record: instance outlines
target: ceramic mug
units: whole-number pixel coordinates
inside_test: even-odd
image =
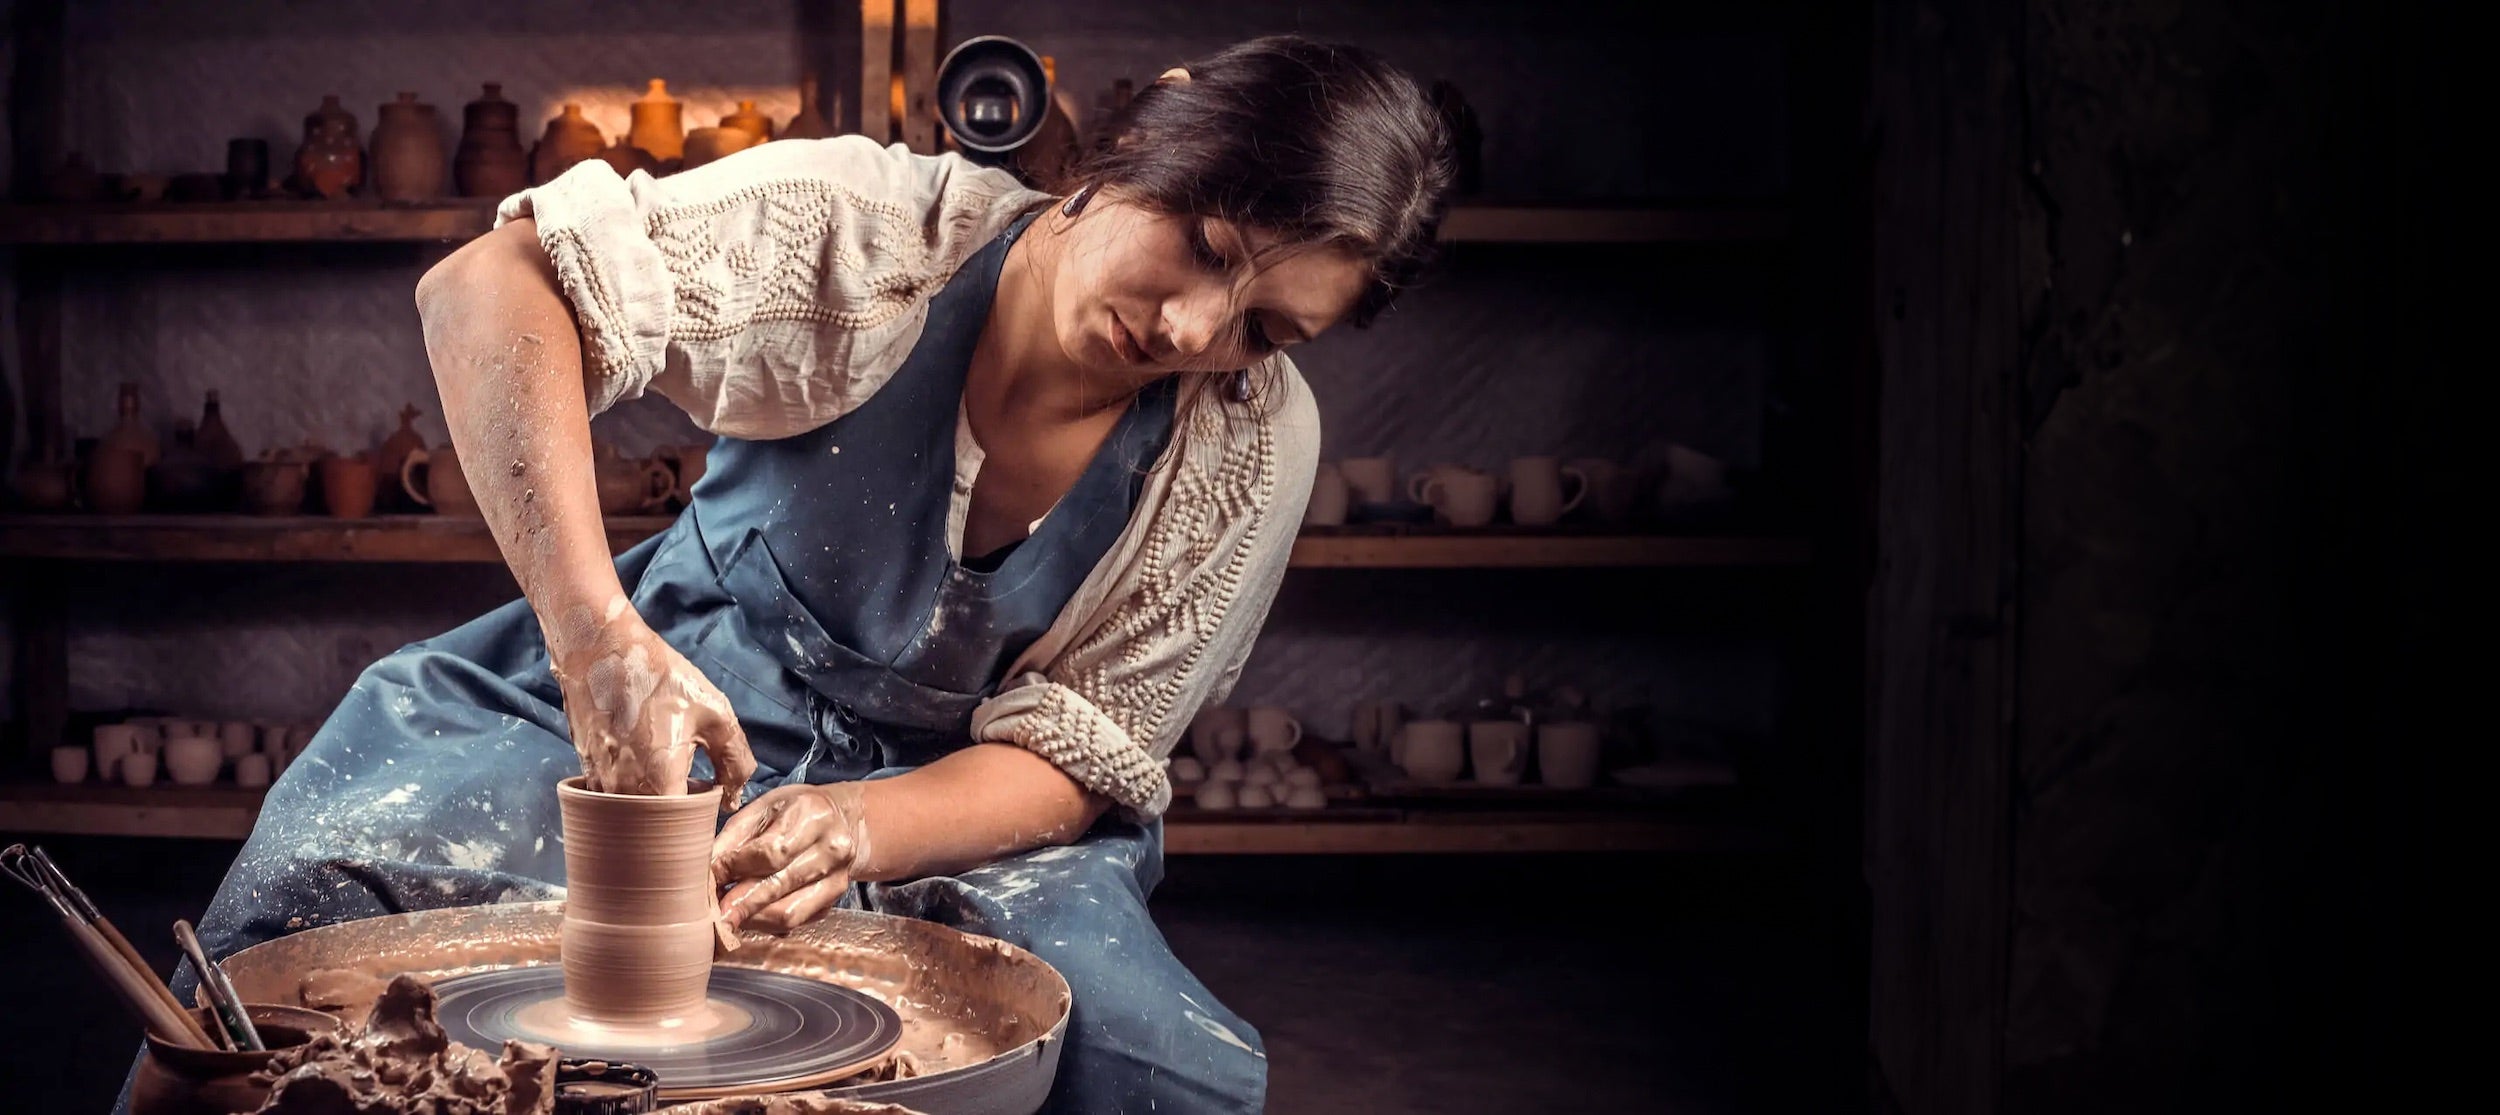
[[[1580,504],[1589,493],[1590,483],[1588,476],[1576,468],[1561,465],[1556,458],[1548,456],[1528,456],[1514,459],[1511,464],[1511,516],[1514,523],[1529,526],[1551,525]],[[1565,495],[1565,480],[1571,480],[1569,495]]]
[[[1475,782],[1488,785],[1516,785],[1522,780],[1528,755],[1529,725],[1518,720],[1487,720],[1473,722],[1468,727],[1470,757],[1473,763]]]
[[[1463,770],[1468,755],[1463,726],[1454,720],[1416,720],[1406,724],[1397,737],[1397,763],[1416,782],[1438,785],[1456,782]]]
[[[1248,712],[1244,709],[1215,706],[1210,706],[1202,709],[1191,725],[1191,751],[1208,767],[1213,768],[1225,761],[1238,758],[1241,742],[1247,735]]]
[[[1352,736],[1358,753],[1379,753],[1385,751],[1395,738],[1404,717],[1402,706],[1397,701],[1378,701],[1358,705],[1355,711]]]
[[[1247,730],[1255,755],[1266,756],[1289,754],[1303,737],[1303,725],[1287,710],[1281,707],[1263,706],[1250,709],[1247,716]]]
[[[1541,725],[1537,731],[1537,756],[1540,779],[1546,785],[1572,789],[1592,787],[1596,782],[1602,750],[1602,740],[1599,724],[1587,721],[1559,721]]]
[[[1390,503],[1398,497],[1394,458],[1386,455],[1372,457],[1348,458],[1339,463],[1339,470],[1349,490],[1349,495],[1354,502],[1374,504]]]
[[[97,726],[92,737],[93,766],[100,780],[110,780],[115,778],[119,761],[125,756],[136,753],[141,749],[139,740],[142,729],[139,725],[124,723]]]
[[[1619,525],[1632,518],[1639,501],[1640,488],[1638,474],[1615,461],[1602,458],[1579,458],[1568,463],[1568,468],[1577,469],[1586,479],[1587,497],[1585,505],[1599,522]]]
[[[89,770],[91,756],[88,749],[75,746],[57,746],[51,749],[51,769],[55,781],[66,784],[83,782]]]
[[[1493,522],[1499,502],[1499,481],[1493,475],[1469,469],[1461,469],[1451,472],[1429,474],[1421,486],[1422,501],[1431,504],[1443,520],[1454,527],[1471,528],[1487,526]]]
[[[139,751],[122,757],[117,765],[123,784],[134,787],[146,787],[154,782],[158,765],[158,757],[153,751]]]
[[[1683,445],[1671,444],[1665,449],[1666,476],[1658,491],[1661,508],[1671,515],[1679,511],[1711,505],[1727,498],[1730,494],[1725,477],[1725,466],[1721,461]]]
[[[1340,526],[1347,521],[1350,497],[1349,485],[1339,466],[1331,462],[1323,462],[1318,465],[1311,492],[1302,521],[1305,525]]]

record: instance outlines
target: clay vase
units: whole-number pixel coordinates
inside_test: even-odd
[[[99,514],[124,515],[137,513],[145,506],[149,465],[133,450],[99,446],[90,459],[85,478],[84,497],[87,508]]]
[[[71,463],[30,458],[19,465],[12,479],[12,486],[20,509],[36,512],[65,510],[73,501],[75,493],[75,469]]]
[[[174,442],[156,463],[148,467],[147,478],[151,498],[161,508],[168,511],[191,512],[211,510],[217,504],[220,493],[220,472],[198,446],[194,426],[188,419],[177,421]]]
[[[445,144],[438,115],[433,106],[418,102],[416,93],[400,92],[396,101],[378,106],[378,121],[370,142],[374,195],[386,201],[423,201],[441,196],[445,177]]]
[[[324,506],[330,516],[343,519],[360,519],[369,516],[374,510],[377,494],[377,473],[373,462],[363,454],[349,456],[333,456],[322,459],[317,466]]]
[[[750,132],[725,126],[695,128],[685,136],[681,169],[690,170],[757,143]]]
[[[139,390],[136,383],[124,382],[119,385],[117,400],[117,425],[98,442],[98,451],[125,450],[138,454],[143,465],[153,464],[162,453],[158,435],[139,416]]]
[[[479,507],[461,471],[454,447],[446,443],[431,451],[419,450],[410,454],[403,460],[398,474],[402,490],[415,502],[445,516],[480,517]],[[421,482],[417,477],[420,473],[425,477]]]
[[[656,175],[660,172],[660,162],[643,149],[621,142],[600,152],[597,157],[614,168],[620,177],[628,177],[637,170]]]
[[[302,509],[307,487],[307,466],[296,462],[264,459],[247,463],[241,468],[240,481],[242,507],[249,513],[266,516],[297,515]]]
[[[268,1099],[269,1084],[253,1084],[250,1075],[268,1067],[276,1051],[305,1044],[316,1035],[337,1031],[339,1020],[319,1011],[292,1006],[246,1003],[243,1009],[269,1049],[253,1053],[201,1049],[150,1032],[145,1035],[145,1049],[132,1077],[130,1115],[223,1115],[228,1112],[257,1110]],[[204,1026],[209,1024],[205,1007],[194,1011]]]
[[[400,427],[380,443],[373,456],[373,464],[378,476],[395,478],[400,475],[402,463],[410,454],[424,449],[424,439],[413,427],[413,420],[422,413],[412,404],[405,404],[399,415]],[[393,484],[388,502],[397,506],[412,507],[417,505],[400,492],[397,485]]]
[[[630,105],[631,125],[626,142],[648,153],[656,160],[665,163],[682,157],[685,134],[682,116],[682,103],[668,95],[664,79],[650,79],[646,94]]]
[[[484,83],[482,96],[464,108],[464,132],[453,170],[460,194],[471,197],[502,197],[526,188],[529,184],[529,162],[517,136],[517,105],[500,97],[499,83]]]
[[[532,154],[531,165],[531,184],[544,184],[579,162],[598,157],[608,146],[597,126],[584,118],[580,104],[566,103],[558,116],[550,119]]]
[[[602,1024],[644,1027],[697,1014],[704,1007],[712,958],[717,903],[708,861],[720,801],[707,787],[695,786],[679,795],[630,795],[593,792],[577,775],[558,784],[568,890],[561,925],[560,955],[567,1007],[574,1018]]]
[[[806,139],[827,138],[834,134],[827,117],[818,107],[818,85],[814,78],[804,78],[800,84],[800,109],[788,125],[781,129],[778,139]]]
[[[337,95],[325,95],[320,107],[305,117],[303,141],[295,156],[294,175],[298,190],[308,195],[326,199],[346,198],[365,181],[364,156],[354,116],[340,105]]]
[[[719,127],[732,128],[748,133],[754,143],[768,142],[774,138],[774,125],[770,118],[757,110],[755,101],[750,99],[739,100],[736,111],[721,118]]]

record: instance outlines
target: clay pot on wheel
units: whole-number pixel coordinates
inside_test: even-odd
[[[587,790],[584,777],[574,776],[558,783],[568,889],[560,950],[567,1004],[574,1017],[607,1025],[639,1026],[697,1015],[705,1006],[717,908],[708,863],[720,800],[707,786],[689,786],[689,793],[673,795],[608,794]]]
[[[181,1044],[151,1032],[146,1035],[145,1050],[132,1078],[131,1115],[224,1115],[228,1112],[257,1110],[267,1099],[269,1086],[253,1084],[248,1077],[269,1065],[276,1051],[304,1044],[317,1035],[337,1031],[339,1020],[319,1011],[282,1005],[246,1003],[244,1010],[270,1050],[255,1052],[208,1050]],[[195,1010],[204,1025],[209,1024],[206,1010]]]
[[[461,471],[455,449],[448,443],[431,451],[419,450],[408,455],[398,471],[400,486],[410,499],[444,516],[480,517],[479,507]]]

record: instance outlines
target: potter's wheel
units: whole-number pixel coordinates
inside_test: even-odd
[[[452,1039],[478,1049],[498,1049],[507,1038],[554,1044],[565,1056],[637,1063],[657,1074],[664,1094],[673,1099],[699,1099],[758,1091],[783,1091],[832,1082],[855,1073],[886,1056],[901,1037],[901,1020],[893,1009],[863,993],[828,983],[761,969],[722,967],[713,971],[708,989],[711,1006],[731,1022],[724,1028],[692,1040],[609,1035],[536,1025],[551,1005],[561,1012],[564,975],[559,967],[541,966],[477,972],[436,981],[437,1019]]]

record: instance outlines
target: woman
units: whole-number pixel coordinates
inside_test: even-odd
[[[433,268],[417,287],[426,340],[463,470],[526,598],[372,666],[279,785],[202,926],[217,954],[307,926],[416,908],[549,897],[563,876],[552,785],[578,770],[610,792],[683,793],[689,776],[718,778],[729,810],[713,859],[731,921],[781,931],[844,901],[1009,939],[1053,963],[1076,989],[1054,1106],[1075,1111],[1257,1109],[1266,1079],[1257,1037],[1170,956],[1144,907],[1159,874],[1164,759],[1195,709],[1228,691],[1282,575],[1316,460],[1316,411],[1283,349],[1382,310],[1428,252],[1452,170],[1448,138],[1415,84],[1364,52],[1287,37],[1251,41],[1170,73],[1135,99],[1119,143],[1091,154],[1066,198],[1029,192],[1006,173],[848,138],[769,144],[666,180],[622,179],[596,160],[504,203],[497,228]],[[663,534],[611,560],[595,497],[588,418],[643,391],[658,391],[719,437],[688,512]]]

